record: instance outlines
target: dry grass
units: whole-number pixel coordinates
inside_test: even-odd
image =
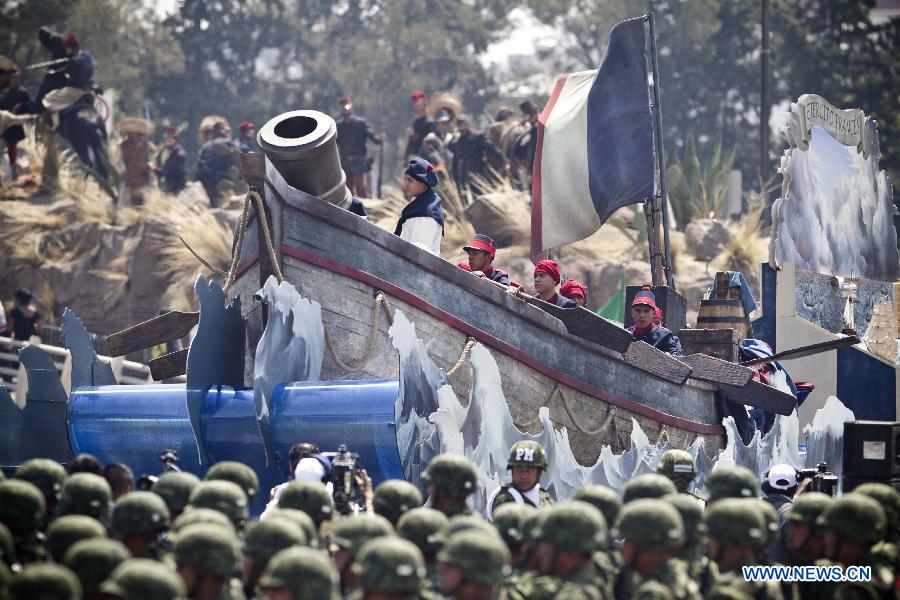
[[[755,275],[761,262],[767,259],[768,253],[768,235],[763,231],[762,216],[766,206],[764,194],[755,193],[748,197],[748,210],[740,221],[729,223],[732,236],[730,241],[721,254],[712,261],[716,269],[738,271],[751,276]]]

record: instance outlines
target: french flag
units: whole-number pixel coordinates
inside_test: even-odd
[[[599,69],[561,76],[539,119],[533,173],[531,255],[535,261],[548,250],[591,236],[618,208],[650,199],[654,193],[655,177],[650,85],[648,75],[648,40],[647,17],[641,17],[618,23],[611,31],[607,51]]]

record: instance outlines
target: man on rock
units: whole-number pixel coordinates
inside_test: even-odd
[[[472,240],[463,248],[468,255],[468,266],[470,271],[477,276],[482,276],[492,281],[509,286],[509,277],[507,273],[493,267],[492,262],[495,256],[496,250],[494,240],[488,236],[481,234],[476,234]]]
[[[548,259],[539,261],[535,266],[534,275],[534,288],[538,297],[545,302],[564,308],[576,308],[575,302],[557,293],[557,287],[560,283],[561,279],[560,271],[556,262]]]
[[[507,465],[507,469],[511,471],[512,481],[509,485],[499,486],[488,499],[485,516],[492,521],[494,510],[503,504],[512,502],[542,508],[553,503],[553,498],[547,491],[540,486],[540,478],[549,465],[544,448],[536,441],[524,440],[514,444],[510,449]]]
[[[677,356],[683,355],[683,351],[678,337],[668,329],[654,324],[653,321],[657,307],[655,301],[655,296],[647,285],[637,293],[632,303],[631,314],[635,324],[627,330],[633,334],[634,341],[643,341],[667,353]]]
[[[467,194],[471,191],[474,195],[484,192],[479,180],[483,180],[491,176],[488,167],[488,159],[493,158],[503,165],[502,171],[504,175],[508,175],[510,167],[506,155],[482,133],[472,130],[470,117],[462,115],[457,118],[457,137],[450,143],[449,148],[453,155],[452,164],[452,174],[462,196]]]
[[[337,143],[341,164],[347,179],[347,186],[355,197],[369,198],[370,194],[366,182],[366,175],[370,169],[370,163],[367,157],[366,140],[379,145],[384,142],[384,135],[375,135],[366,120],[354,115],[352,100],[346,96],[339,99],[341,110],[340,120],[337,121]]]

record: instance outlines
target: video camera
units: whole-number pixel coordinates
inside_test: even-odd
[[[321,453],[330,460],[332,468],[329,479],[333,487],[332,495],[336,510],[343,515],[349,514],[363,501],[362,478],[359,473],[361,469],[358,464],[358,454],[349,452],[345,444],[341,444],[336,452]]]
[[[164,449],[159,458],[164,466],[164,472],[182,472],[179,463],[179,459],[175,450],[171,449]],[[144,474],[139,477],[135,483],[135,488],[140,491],[151,491],[156,482],[158,481],[159,477],[155,475]]]
[[[838,477],[828,470],[828,464],[823,461],[814,468],[800,469],[798,476],[798,484],[808,479],[812,481],[806,487],[804,491],[814,491],[824,493],[830,496],[835,496],[837,492]]]

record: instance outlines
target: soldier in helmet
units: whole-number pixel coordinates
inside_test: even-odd
[[[14,572],[19,572],[21,569],[21,565],[18,560],[15,549],[15,545],[13,537],[9,529],[0,522],[0,571],[4,566],[10,571],[10,575]]]
[[[669,449],[660,458],[656,473],[670,479],[680,493],[690,493],[689,489],[696,477],[696,467],[693,458],[688,452],[678,449]]]
[[[36,458],[23,462],[16,472],[15,478],[32,483],[39,488],[44,496],[47,515],[52,519],[55,514],[62,487],[67,475],[65,469],[57,462],[50,459]]]
[[[706,554],[706,529],[703,520],[703,508],[696,498],[689,494],[679,493],[669,495],[664,498],[681,516],[685,532],[685,542],[679,551],[676,558],[682,565],[689,576],[698,586],[701,596],[705,597],[718,577],[718,569]]]
[[[189,499],[189,507],[194,508],[208,508],[221,512],[230,519],[236,531],[242,530],[249,515],[247,497],[244,491],[236,484],[230,481],[218,480],[201,482],[192,492]]]
[[[872,548],[873,564],[884,565],[895,571],[900,563],[900,551],[897,543],[900,532],[900,493],[889,485],[883,483],[867,482],[853,489],[854,493],[863,494],[879,502],[885,512],[887,519],[887,527],[884,540]]]
[[[609,533],[603,515],[591,505],[578,501],[571,501],[542,510],[547,516],[539,520],[535,534],[537,543],[534,551],[538,570],[542,574],[553,576],[560,580],[560,588],[553,597],[558,600],[575,598],[582,599],[600,599],[609,597],[609,590],[604,583],[610,579],[607,575],[599,572],[591,556],[603,546]]]
[[[549,506],[553,503],[553,499],[549,493],[540,487],[540,478],[548,467],[548,463],[544,449],[539,443],[529,440],[517,442],[511,446],[506,468],[512,472],[512,484],[500,486],[488,499],[487,506],[485,513],[488,519],[492,519],[493,510],[504,503],[513,502],[539,507]]]
[[[114,569],[131,557],[130,552],[121,542],[102,537],[94,537],[76,542],[66,552],[61,562],[76,574],[81,583],[85,599],[90,600],[100,598],[100,585],[107,580]]]
[[[298,509],[286,508],[275,508],[267,511],[265,520],[272,518],[283,518],[293,523],[302,530],[309,546],[313,548],[320,548],[320,542],[319,533],[312,518],[306,513]]]
[[[247,501],[251,505],[255,502],[259,488],[259,482],[256,473],[249,467],[242,463],[234,461],[223,461],[213,465],[207,473],[204,479],[207,481],[212,481],[221,480],[230,481],[236,484],[243,490],[247,497]]]
[[[812,565],[816,560],[824,555],[824,545],[823,530],[818,527],[816,521],[833,501],[831,496],[818,492],[807,492],[802,494],[790,505],[785,515],[785,521],[781,529],[781,536],[771,555],[773,561],[781,564],[793,566]]]
[[[756,475],[747,468],[738,466],[722,466],[713,470],[706,480],[705,486],[708,496],[707,501],[708,506],[722,499],[729,498],[755,498],[759,496],[759,486]]]
[[[106,529],[98,520],[82,515],[67,515],[52,522],[47,529],[46,538],[46,547],[52,559],[57,563],[61,563],[66,552],[70,547],[79,541],[86,539],[98,537],[106,537],[107,533]]]
[[[514,570],[506,580],[504,590],[509,598],[520,600],[550,600],[556,595],[560,587],[560,581],[555,576],[542,574],[541,565],[542,555],[537,551],[540,545],[544,522],[548,516],[549,510],[533,510],[524,516],[522,524],[523,532],[521,555],[518,572]]]
[[[303,511],[311,517],[317,529],[320,530],[323,523],[331,520],[334,512],[333,501],[324,484],[316,481],[293,480],[285,487],[278,501],[278,508],[289,508]]]
[[[31,483],[14,479],[0,482],[0,523],[6,526],[13,537],[15,552],[19,562],[23,564],[43,561],[45,554],[43,529],[45,518],[45,507],[43,495],[39,489]]]
[[[421,507],[407,512],[400,519],[397,524],[396,533],[401,537],[410,541],[417,546],[423,555],[426,567],[426,578],[423,584],[426,588],[437,588],[439,582],[437,568],[437,553],[442,547],[446,539],[446,530],[449,525],[449,519],[442,513],[431,508]]]
[[[422,474],[422,479],[426,481],[428,498],[426,505],[442,512],[449,517],[459,514],[471,514],[471,509],[467,503],[467,497],[476,491],[477,474],[473,465],[467,458],[456,454],[444,453],[433,458],[426,469]]]
[[[126,545],[134,558],[147,558],[161,560],[159,545],[161,534],[169,528],[169,510],[162,498],[150,491],[138,491],[125,495],[114,507],[112,513],[112,530],[116,538]]]
[[[423,499],[419,489],[405,480],[386,480],[377,486],[374,493],[373,508],[375,513],[384,517],[395,527],[402,514],[422,505]]]
[[[441,592],[454,600],[487,600],[493,598],[510,571],[510,552],[499,538],[483,535],[473,530],[461,532],[451,536],[438,556],[441,587]]]
[[[446,535],[448,538],[459,532],[471,530],[476,530],[488,535],[499,536],[497,530],[486,520],[477,514],[467,514],[463,515],[456,515],[450,518],[447,526]]]
[[[15,599],[68,600],[81,598],[82,592],[78,578],[67,568],[61,565],[53,564],[33,564],[25,567],[22,573],[12,578],[9,588],[11,597]]]
[[[196,600],[212,600],[227,590],[230,578],[239,560],[239,545],[234,533],[224,528],[206,524],[195,524],[179,532],[173,554],[177,572],[181,577],[187,590],[187,597]]]
[[[256,596],[256,588],[262,575],[273,557],[282,550],[293,547],[306,546],[308,541],[302,529],[295,523],[282,516],[268,518],[264,521],[258,521],[248,527],[243,546],[243,569],[244,593],[249,599]]]
[[[667,500],[643,498],[624,505],[618,524],[618,535],[622,539],[621,550],[623,568],[617,581],[616,598],[643,597],[646,581],[662,584],[668,588],[671,598],[678,600],[700,599],[699,590],[684,568],[681,562],[674,560],[685,543],[685,534],[683,521],[678,511]],[[623,594],[626,589],[629,593]]]
[[[357,588],[359,584],[358,576],[351,567],[357,554],[366,542],[379,537],[393,535],[393,528],[387,519],[378,515],[362,514],[341,519],[335,526],[332,534],[330,548],[334,562],[340,575],[341,583],[341,591],[345,594]]]
[[[672,493],[678,493],[675,485],[666,477],[662,475],[650,473],[646,473],[635,477],[626,484],[623,491],[623,503],[626,505],[634,500],[643,499],[658,499]]]
[[[774,581],[748,581],[743,578],[742,567],[760,564],[760,556],[768,540],[767,522],[756,501],[746,498],[722,498],[717,500],[705,511],[704,520],[707,530],[709,556],[716,564],[721,575],[710,591],[710,596],[715,597],[730,590],[746,594],[753,598],[761,600],[780,600],[783,596],[778,583]]]
[[[109,484],[103,477],[87,472],[79,472],[70,475],[63,484],[58,505],[58,515],[81,514],[89,516],[98,520],[102,523],[108,524],[112,494]]]
[[[260,580],[260,587],[268,600],[337,600],[340,596],[337,589],[338,577],[331,562],[324,554],[310,548],[293,547],[279,552],[270,560],[267,568]]]
[[[185,597],[185,587],[181,579],[170,569],[156,561],[137,558],[125,561],[114,570],[100,588],[107,598],[112,598],[125,600],[133,598],[141,598],[147,600],[177,600]]]
[[[527,516],[536,509],[529,505],[520,505],[516,503],[507,503],[497,508],[493,515],[493,524],[511,553],[511,564],[513,571],[520,571],[524,557],[524,523]]]
[[[173,472],[164,472],[153,486],[152,491],[162,498],[168,507],[170,523],[174,523],[184,510],[188,503],[190,495],[200,482],[196,476],[187,472]]]
[[[351,599],[378,597],[384,598],[425,599],[435,597],[433,593],[423,590],[423,582],[426,572],[422,555],[416,546],[407,540],[394,536],[372,539],[360,549],[353,567],[360,581],[360,591],[347,597]]]

